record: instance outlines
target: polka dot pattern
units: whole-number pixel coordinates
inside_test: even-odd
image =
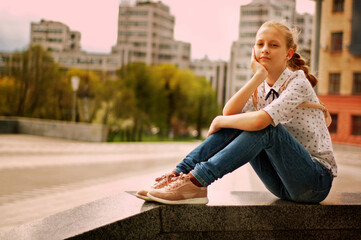
[[[293,72],[287,68],[271,88],[265,81],[257,88],[257,108],[265,111],[272,117],[274,126],[281,124],[301,143],[310,154],[313,160],[320,162],[324,166],[331,171],[334,176],[337,176],[337,167],[333,151],[331,139],[329,132],[325,123],[324,115],[322,111],[318,109],[308,108],[298,108],[297,106],[302,103],[307,102],[319,103],[318,98],[311,85],[305,76],[303,70]],[[274,100],[271,97],[265,100],[266,94],[272,89],[280,94],[278,98]],[[251,96],[244,108],[243,112],[253,111],[254,109]],[[283,92],[279,89],[289,77],[289,84]]]

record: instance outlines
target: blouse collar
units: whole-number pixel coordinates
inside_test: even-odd
[[[272,89],[278,93],[280,89],[285,82],[291,75],[293,72],[288,68],[286,68],[281,74],[279,78],[277,80],[272,87],[268,85],[267,81],[266,80],[264,85],[265,87],[265,93],[267,94]]]

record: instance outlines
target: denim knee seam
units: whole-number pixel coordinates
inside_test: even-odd
[[[230,141],[234,139],[234,138],[239,135],[237,134],[233,134],[231,135],[225,140],[223,144],[218,146],[218,148],[214,148],[216,149],[210,154],[209,154],[202,159],[201,160],[200,162],[202,162],[206,161],[217,153],[230,143]]]
[[[208,163],[202,163],[202,168],[198,167],[197,167],[191,172],[201,184],[205,186],[209,185],[214,181],[222,177],[226,174],[233,171],[248,162],[244,162],[243,164],[239,165],[239,161],[235,162],[230,165],[224,166],[221,168],[214,168],[215,166],[209,168]],[[255,151],[254,149],[263,141],[264,141],[265,136],[264,134],[258,138],[260,139],[253,144],[253,145],[246,149],[248,150],[242,154],[245,154],[242,156],[246,156],[253,155],[251,154]],[[244,132],[244,134],[255,134],[254,132],[250,132],[248,133]],[[209,160],[210,162],[213,157]],[[207,169],[202,169],[205,167]],[[211,176],[210,172],[212,172]]]

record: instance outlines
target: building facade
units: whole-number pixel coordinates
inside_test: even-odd
[[[175,40],[173,36],[175,18],[170,13],[169,7],[160,2],[144,1],[136,1],[135,5],[131,5],[129,0],[123,0],[119,6],[119,11],[117,41],[112,48],[110,53],[91,53],[82,51],[80,43],[81,35],[79,31],[73,31],[66,25],[60,22],[42,20],[37,23],[31,23],[30,41],[30,45],[40,45],[46,50],[50,52],[55,62],[58,62],[63,69],[76,68],[95,71],[102,72],[108,75],[114,75],[117,70],[128,63],[137,62],[144,62],[150,65],[166,63],[174,64],[181,69],[189,68],[190,64],[191,48],[191,44],[186,42]],[[0,70],[4,70],[6,61],[11,58],[11,53],[0,53]]]
[[[119,7],[118,27],[117,40],[116,45],[112,47],[112,53],[120,54],[120,60],[122,65],[132,62],[144,62],[150,65],[165,63],[170,63],[175,65],[182,69],[188,68],[190,63],[191,47],[190,43],[174,40],[174,28],[175,18],[170,13],[169,7],[160,2],[144,1],[137,1],[135,5],[131,5],[129,1],[123,0]]]
[[[321,34],[319,56],[319,76],[318,93],[320,98],[330,111],[333,121],[329,129],[334,142],[341,143],[356,144],[361,145],[361,24],[361,2],[357,0],[331,0],[322,2]]]
[[[311,46],[312,42],[313,22],[313,15],[306,13],[302,14],[296,13],[296,19],[294,24],[297,28],[299,30],[300,34],[298,41],[298,47],[303,57],[307,59],[310,59]]]
[[[101,72],[111,74],[109,75],[114,75],[116,70],[120,68],[120,58],[119,54],[107,53],[102,54],[100,53],[89,53],[81,50],[80,39],[81,41],[81,34],[77,31],[73,31],[66,25],[60,22],[42,20],[37,23],[31,22],[30,45],[41,45],[46,50],[50,52],[55,62],[59,63],[61,68],[64,69],[76,68]]]
[[[71,31],[68,26],[60,22],[42,20],[38,23],[31,22],[30,41],[30,45],[41,45],[46,50],[53,52],[79,52],[81,48],[80,43],[81,36],[80,32],[76,31]]]
[[[311,49],[312,23],[312,16],[308,14],[297,14],[295,10],[295,0],[284,0],[280,1],[270,0],[253,0],[250,4],[240,6],[239,34],[238,39],[232,43],[229,66],[230,70],[228,91],[227,98],[229,98],[236,92],[254,75],[250,67],[250,63],[252,51],[257,31],[262,24],[270,19],[284,21],[287,25],[292,26],[298,22],[298,27],[300,31],[299,39],[300,41],[300,49],[303,49],[302,54],[309,58],[310,47]]]
[[[216,61],[212,61],[206,56],[202,59],[197,59],[192,61],[190,65],[190,69],[197,75],[202,76],[209,80],[213,88],[216,91],[218,102],[221,106],[224,106],[227,100],[227,88],[228,72],[228,62],[220,60]]]

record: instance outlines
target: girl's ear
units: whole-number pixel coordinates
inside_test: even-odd
[[[288,51],[287,55],[286,56],[287,60],[290,60],[292,57],[294,53],[294,49],[292,48],[291,47]]]

